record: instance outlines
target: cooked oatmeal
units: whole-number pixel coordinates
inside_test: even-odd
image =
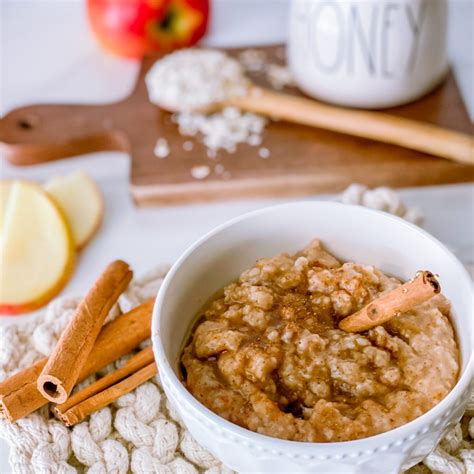
[[[441,294],[409,311],[364,333],[347,333],[337,328],[340,320],[360,309],[379,295],[400,286],[401,282],[368,265],[341,262],[324,250],[319,240],[314,240],[304,249],[294,255],[283,254],[258,260],[255,267],[243,272],[238,281],[225,287],[222,295],[207,305],[182,356],[185,383],[190,392],[209,409],[232,422],[256,432],[287,440],[322,442],[353,440],[388,431],[421,415],[439,402],[455,385],[459,368],[459,354],[453,330],[448,317],[451,305]]]

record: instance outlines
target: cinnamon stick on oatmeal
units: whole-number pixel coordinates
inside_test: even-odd
[[[150,299],[127,313],[120,315],[114,320],[105,325],[102,329],[88,358],[86,363],[80,373],[78,382],[101,369],[110,363],[128,353],[149,337],[151,333],[151,316],[154,300]],[[48,402],[38,391],[36,385],[37,379],[48,359],[43,357],[31,366],[17,373],[0,383],[0,417],[13,422],[30,414]]]
[[[43,397],[52,402],[65,403],[77,380],[80,372],[88,357],[105,319],[120,295],[127,287],[132,277],[132,272],[124,261],[117,260],[107,267],[79,305],[75,313],[63,332],[55,348],[50,356],[37,381],[37,387]]]
[[[102,391],[88,398],[60,414],[59,417],[67,426],[73,426],[81,421],[92,413],[110,404],[122,396],[130,392],[157,374],[157,367],[154,361],[126,378]]]
[[[71,395],[65,403],[58,405],[53,408],[54,413],[61,419],[62,414],[74,406],[95,395],[153,362],[154,358],[152,348],[153,347],[149,346],[133,356],[126,362],[124,366],[111,373],[104,376],[95,382],[81,390]]]
[[[384,323],[403,312],[408,311],[414,307],[428,300],[435,295],[440,292],[440,284],[432,273],[428,271],[420,271],[411,280],[371,302],[359,311],[343,319],[339,324],[339,328],[348,332],[362,332]]]

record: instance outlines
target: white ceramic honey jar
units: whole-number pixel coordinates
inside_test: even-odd
[[[288,61],[296,82],[303,91],[316,98],[341,105],[366,108],[382,108],[403,104],[421,97],[440,83],[448,71],[447,52],[447,0],[291,0],[291,8],[288,53]]]

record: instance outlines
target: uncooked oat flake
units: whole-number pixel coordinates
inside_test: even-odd
[[[259,72],[263,69],[266,62],[267,58],[266,52],[263,50],[250,48],[243,51],[239,54],[238,59],[246,71],[255,71]]]
[[[195,166],[191,168],[191,173],[192,177],[196,179],[201,180],[205,178],[210,174],[210,170],[209,166],[203,165],[201,166]]]
[[[178,124],[180,134],[184,136],[193,136],[200,135],[204,144],[207,148],[209,157],[214,159],[217,151],[222,149],[230,153],[234,153],[238,145],[244,143],[257,145],[261,143],[261,136],[267,121],[264,117],[248,112],[243,112],[237,108],[233,107],[226,107],[222,111],[207,115],[202,113],[192,112],[183,112],[174,114],[172,120]]]
[[[158,158],[162,159],[167,157],[169,155],[170,151],[169,144],[168,146],[168,141],[164,138],[159,138],[156,143],[154,149],[154,155]]]
[[[276,64],[268,64],[266,68],[266,77],[274,89],[280,90],[286,87],[296,86],[291,73],[287,66],[283,66]]]
[[[260,158],[264,159],[268,159],[270,156],[270,151],[269,149],[265,147],[261,147],[258,153]]]
[[[379,187],[371,189],[364,185],[353,183],[341,194],[341,201],[346,204],[355,204],[378,210],[384,211],[402,218],[419,226],[423,222],[424,217],[420,209],[405,205],[395,190],[387,187]]]
[[[265,51],[257,49],[246,49],[239,54],[238,59],[246,71],[261,73],[274,89],[280,90],[286,87],[294,86],[295,85],[293,77],[288,67],[277,63],[270,62]]]

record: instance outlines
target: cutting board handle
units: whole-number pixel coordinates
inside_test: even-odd
[[[15,165],[31,165],[99,151],[129,151],[128,139],[125,133],[115,127],[113,119],[115,105],[37,105],[24,107],[13,110],[0,120],[0,155]]]

